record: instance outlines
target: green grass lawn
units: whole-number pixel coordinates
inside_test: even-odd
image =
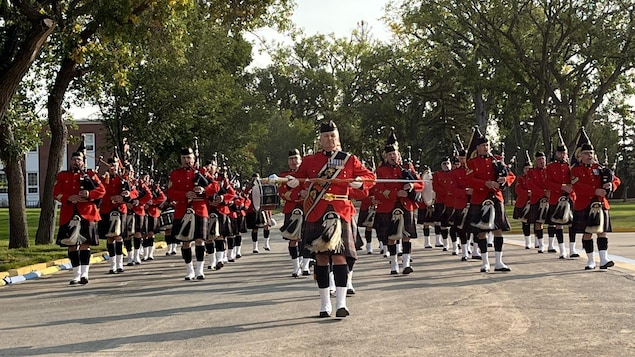
[[[29,240],[30,244],[29,248],[12,249],[8,249],[9,241],[9,217],[7,208],[0,208],[0,271],[4,271],[37,263],[41,263],[63,258],[67,258],[66,249],[53,244],[41,245],[35,245],[34,241],[40,212],[40,209],[26,209],[29,234]],[[613,231],[618,232],[635,232],[635,219],[632,218],[635,214],[635,202],[627,202],[615,201],[611,203],[611,216]],[[521,226],[520,221],[511,219],[512,233],[521,233]],[[100,245],[91,248],[93,252],[105,251],[105,240],[100,240]],[[513,206],[506,206],[509,218],[511,218]],[[163,240],[163,235],[161,234],[156,236],[158,241]]]

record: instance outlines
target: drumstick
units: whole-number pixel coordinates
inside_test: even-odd
[[[347,179],[342,179],[308,178],[295,178],[301,182],[331,182],[350,183],[355,181],[358,182],[391,183],[393,182],[400,183],[427,182],[424,180],[417,180],[395,179],[365,179],[357,180],[353,178]],[[261,178],[260,181],[277,184],[284,183],[290,180],[283,177],[279,177],[275,177]]]

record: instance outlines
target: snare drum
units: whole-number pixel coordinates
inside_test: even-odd
[[[164,211],[160,214],[159,221],[159,230],[162,231],[168,230],[172,228],[174,217],[174,210],[175,209],[171,208]]]
[[[256,211],[263,210],[273,210],[279,207],[280,203],[280,198],[278,194],[278,189],[277,185],[264,183],[259,180],[255,180],[253,187],[251,192],[253,205]]]

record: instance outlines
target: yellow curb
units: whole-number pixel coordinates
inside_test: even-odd
[[[34,271],[37,271],[42,270],[47,268],[47,263],[38,263],[40,264],[36,264],[24,267],[13,269],[8,270],[9,275],[14,276],[24,275]]]
[[[5,278],[5,277],[9,276],[9,272],[5,272],[7,271],[4,272],[0,272],[0,280]]]
[[[58,266],[51,266],[45,269],[41,270],[40,271],[41,275],[49,275],[57,272],[61,270],[60,269]]]
[[[57,266],[66,264],[70,262],[71,261],[67,258],[63,258],[61,259],[55,260],[51,262],[50,261],[51,266]]]
[[[164,242],[158,242],[156,243],[155,244],[155,249],[163,249],[167,248],[167,244]]]
[[[5,286],[6,284],[7,283],[3,280],[0,280],[0,286]]]
[[[105,260],[100,254],[99,256],[95,256],[91,257],[90,263],[93,264],[93,263],[97,263],[101,262]]]

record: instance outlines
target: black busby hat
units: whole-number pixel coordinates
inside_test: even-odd
[[[468,146],[466,156],[468,160],[476,156],[476,150],[477,146],[487,142],[489,141],[480,131],[478,126],[474,126],[474,130],[469,143]]]
[[[571,158],[571,166],[577,165],[579,162],[579,154],[584,151],[594,150],[593,146],[584,128],[585,127],[581,127],[576,137],[576,147],[573,154]]]
[[[544,152],[540,151],[536,152],[534,156],[535,156],[535,158],[541,157],[545,157],[546,156]]]
[[[289,150],[288,155],[288,157],[302,156],[300,154],[300,151],[297,149],[291,149],[293,150]]]
[[[533,166],[532,160],[529,154],[528,150],[525,150],[525,159],[523,167],[528,166]]]
[[[387,139],[384,150],[385,153],[389,153],[398,150],[398,142],[394,131],[394,127],[389,128],[391,131]]]
[[[457,156],[460,157],[465,157],[467,153],[466,150],[462,149],[458,151]]]
[[[568,151],[565,143],[564,142],[560,128],[558,128],[557,133],[558,131],[559,142],[557,146],[556,147],[556,152],[566,152]]]
[[[446,157],[443,157],[440,161],[441,164],[446,163],[451,161],[449,156],[444,156]]]
[[[453,157],[452,159],[452,163],[459,163],[460,161],[458,157]]]
[[[82,134],[80,144],[77,149],[76,151],[71,154],[71,157],[80,157],[84,160],[85,160],[86,154],[86,148],[84,140],[84,136]]]
[[[337,129],[337,125],[336,127],[335,123],[331,120],[327,122],[321,122],[320,127],[320,133],[330,132],[338,130]]]
[[[187,155],[194,154],[194,152],[191,147],[182,147],[180,151],[180,155]]]

